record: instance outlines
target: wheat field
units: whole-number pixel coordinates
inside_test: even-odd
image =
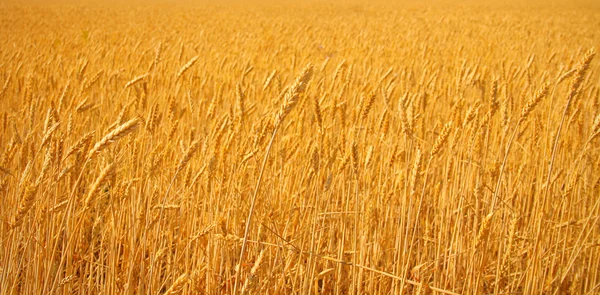
[[[33,0],[0,2],[0,294],[600,294],[600,64],[595,54],[600,44],[600,6],[592,1],[414,1],[206,2],[156,0],[152,3],[105,1],[51,3]]]

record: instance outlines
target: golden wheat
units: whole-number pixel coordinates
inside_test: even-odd
[[[243,3],[204,3],[153,1],[49,1],[10,1],[0,4],[0,209],[2,248],[0,255],[0,294],[554,294],[596,294],[600,283],[600,161],[600,67],[595,55],[600,38],[596,27],[600,6],[587,0],[472,1],[468,0],[414,1],[288,1],[276,5],[259,0]]]

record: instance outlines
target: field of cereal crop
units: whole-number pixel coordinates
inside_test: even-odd
[[[49,2],[29,0],[0,2],[0,294],[600,294],[600,64],[595,53],[600,45],[600,5],[592,1],[468,1],[367,1],[205,2],[157,0],[153,2],[85,1]]]

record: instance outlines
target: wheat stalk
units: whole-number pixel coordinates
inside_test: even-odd
[[[300,95],[303,93],[312,75],[313,68],[312,64],[308,64],[285,95],[284,101],[279,111],[276,115],[274,121],[274,129],[262,163],[260,172],[251,202],[249,213],[246,219],[246,223],[242,245],[239,257],[239,263],[241,264],[243,260],[248,240],[248,236],[251,224],[257,197],[265,167],[267,162],[268,156],[270,151],[278,129],[285,118],[297,103]],[[237,294],[237,284],[240,278],[240,272],[237,272],[234,287],[234,294]]]

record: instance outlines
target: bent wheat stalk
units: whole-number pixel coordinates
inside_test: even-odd
[[[248,234],[250,229],[258,192],[271,148],[278,130],[285,118],[297,103],[300,95],[304,92],[306,86],[312,75],[313,66],[309,63],[304,69],[301,74],[290,88],[286,94],[285,99],[279,111],[276,115],[275,123],[273,132],[263,159],[258,179],[251,202],[250,208],[246,222],[243,240],[238,262],[241,266],[248,241]],[[241,270],[238,269],[234,286],[234,290],[233,294],[237,293],[238,282],[240,281],[240,276]]]
[[[61,229],[66,231],[66,226],[68,218],[73,211],[75,194],[83,176],[87,164],[91,162],[92,158],[98,153],[112,143],[135,131],[139,125],[139,118],[135,118],[118,127],[104,136],[101,140],[97,142],[87,155],[77,179],[74,184],[70,194],[69,194],[66,212],[69,212],[64,215],[61,224]],[[56,276],[52,283],[50,293],[53,293],[58,284],[58,276]],[[60,272],[64,266],[66,257],[63,255],[58,265],[58,271]],[[67,243],[67,249],[72,244],[77,235],[72,233]],[[52,272],[49,270],[46,275],[46,279],[45,284],[49,282]],[[53,251],[57,251],[59,243],[59,239],[54,244]]]
[[[200,141],[196,139],[190,146],[182,158],[177,165],[176,170],[172,178],[163,198],[162,205],[164,205],[160,207],[159,219],[157,220],[161,221],[163,216],[167,197],[179,173],[183,170],[190,160],[196,153],[200,145]],[[150,265],[150,276],[151,278],[154,271],[154,258],[153,258]],[[157,232],[161,233],[161,223],[159,223],[157,227]]]
[[[526,104],[523,108],[518,121],[509,140],[505,151],[503,161],[499,173],[498,178],[493,195],[491,209],[493,212],[497,201],[501,183],[502,181],[503,173],[505,169],[511,147],[515,137],[518,132],[521,125],[527,118],[531,112],[540,101],[548,94],[549,86],[548,84],[545,84]]]

